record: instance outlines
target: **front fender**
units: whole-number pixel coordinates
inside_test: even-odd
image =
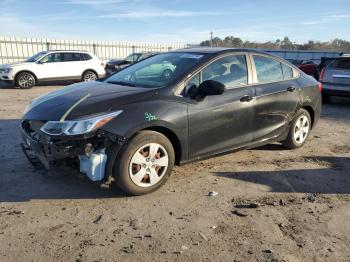
[[[188,127],[187,104],[173,101],[166,101],[159,100],[155,101],[147,101],[140,103],[127,105],[122,108],[116,108],[116,110],[123,110],[123,113],[111,121],[103,127],[103,130],[116,135],[124,137],[126,141],[131,138],[137,132],[144,129],[153,129],[159,127],[165,128],[175,134],[181,145],[183,158],[187,159],[188,153]]]

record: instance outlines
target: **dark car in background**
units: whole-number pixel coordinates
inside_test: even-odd
[[[124,68],[132,64],[140,61],[152,56],[156,54],[157,53],[151,52],[139,52],[137,53],[133,53],[129,55],[124,59],[121,60],[113,59],[107,62],[106,66],[105,67],[106,74],[109,75],[119,71]]]
[[[297,67],[305,73],[309,75],[315,77],[313,78],[318,79],[319,74],[317,73],[319,72],[317,66],[313,61],[309,60],[303,60],[287,59],[288,61]]]
[[[344,54],[338,58],[337,58],[326,67],[322,69],[320,76],[320,82],[322,82],[323,86],[322,94],[324,102],[329,102],[331,96],[350,97],[350,54]]]
[[[48,169],[56,165],[69,163],[78,168],[93,181],[115,181],[120,188],[129,194],[140,195],[154,191],[165,183],[172,171],[173,166],[208,158],[234,150],[257,147],[274,142],[281,142],[286,147],[291,149],[303,147],[319,119],[321,108],[321,84],[305,74],[286,61],[267,53],[249,49],[206,48],[185,49],[159,54],[134,64],[102,80],[80,84],[76,84],[40,97],[31,102],[23,117],[21,126],[23,140],[22,147],[29,160],[39,159]],[[172,74],[164,74],[164,68],[171,68]]]
[[[323,68],[327,67],[330,63],[334,61],[336,58],[325,57],[321,57],[321,61],[319,65],[318,64],[317,69],[319,73],[319,76]]]

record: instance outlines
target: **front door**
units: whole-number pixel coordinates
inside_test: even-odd
[[[189,158],[193,159],[226,151],[232,148],[241,146],[248,143],[253,139],[252,130],[254,116],[255,92],[254,87],[248,85],[248,72],[247,68],[246,55],[229,55],[214,61],[201,71],[196,77],[199,81],[190,85],[199,84],[199,82],[210,79],[221,82],[225,85],[226,89],[224,93],[220,95],[207,96],[202,101],[190,100],[188,109],[189,127]]]
[[[50,53],[44,57],[37,63],[37,67],[36,74],[39,79],[55,79],[63,76],[62,73],[64,69],[63,55],[60,53]]]

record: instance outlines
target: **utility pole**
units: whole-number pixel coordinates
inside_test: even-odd
[[[210,32],[210,37],[211,35],[210,40],[210,46],[213,47],[213,32]]]

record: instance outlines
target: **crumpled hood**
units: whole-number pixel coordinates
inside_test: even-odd
[[[134,102],[140,98],[139,93],[150,93],[150,97],[154,92],[154,89],[124,86],[95,81],[76,84],[74,84],[39,97],[33,100],[27,108],[27,112],[23,115],[23,119],[31,120],[52,121],[57,121],[62,120],[63,116],[66,120],[82,118],[87,116],[120,110],[121,105]],[[145,95],[141,97],[145,100]]]

